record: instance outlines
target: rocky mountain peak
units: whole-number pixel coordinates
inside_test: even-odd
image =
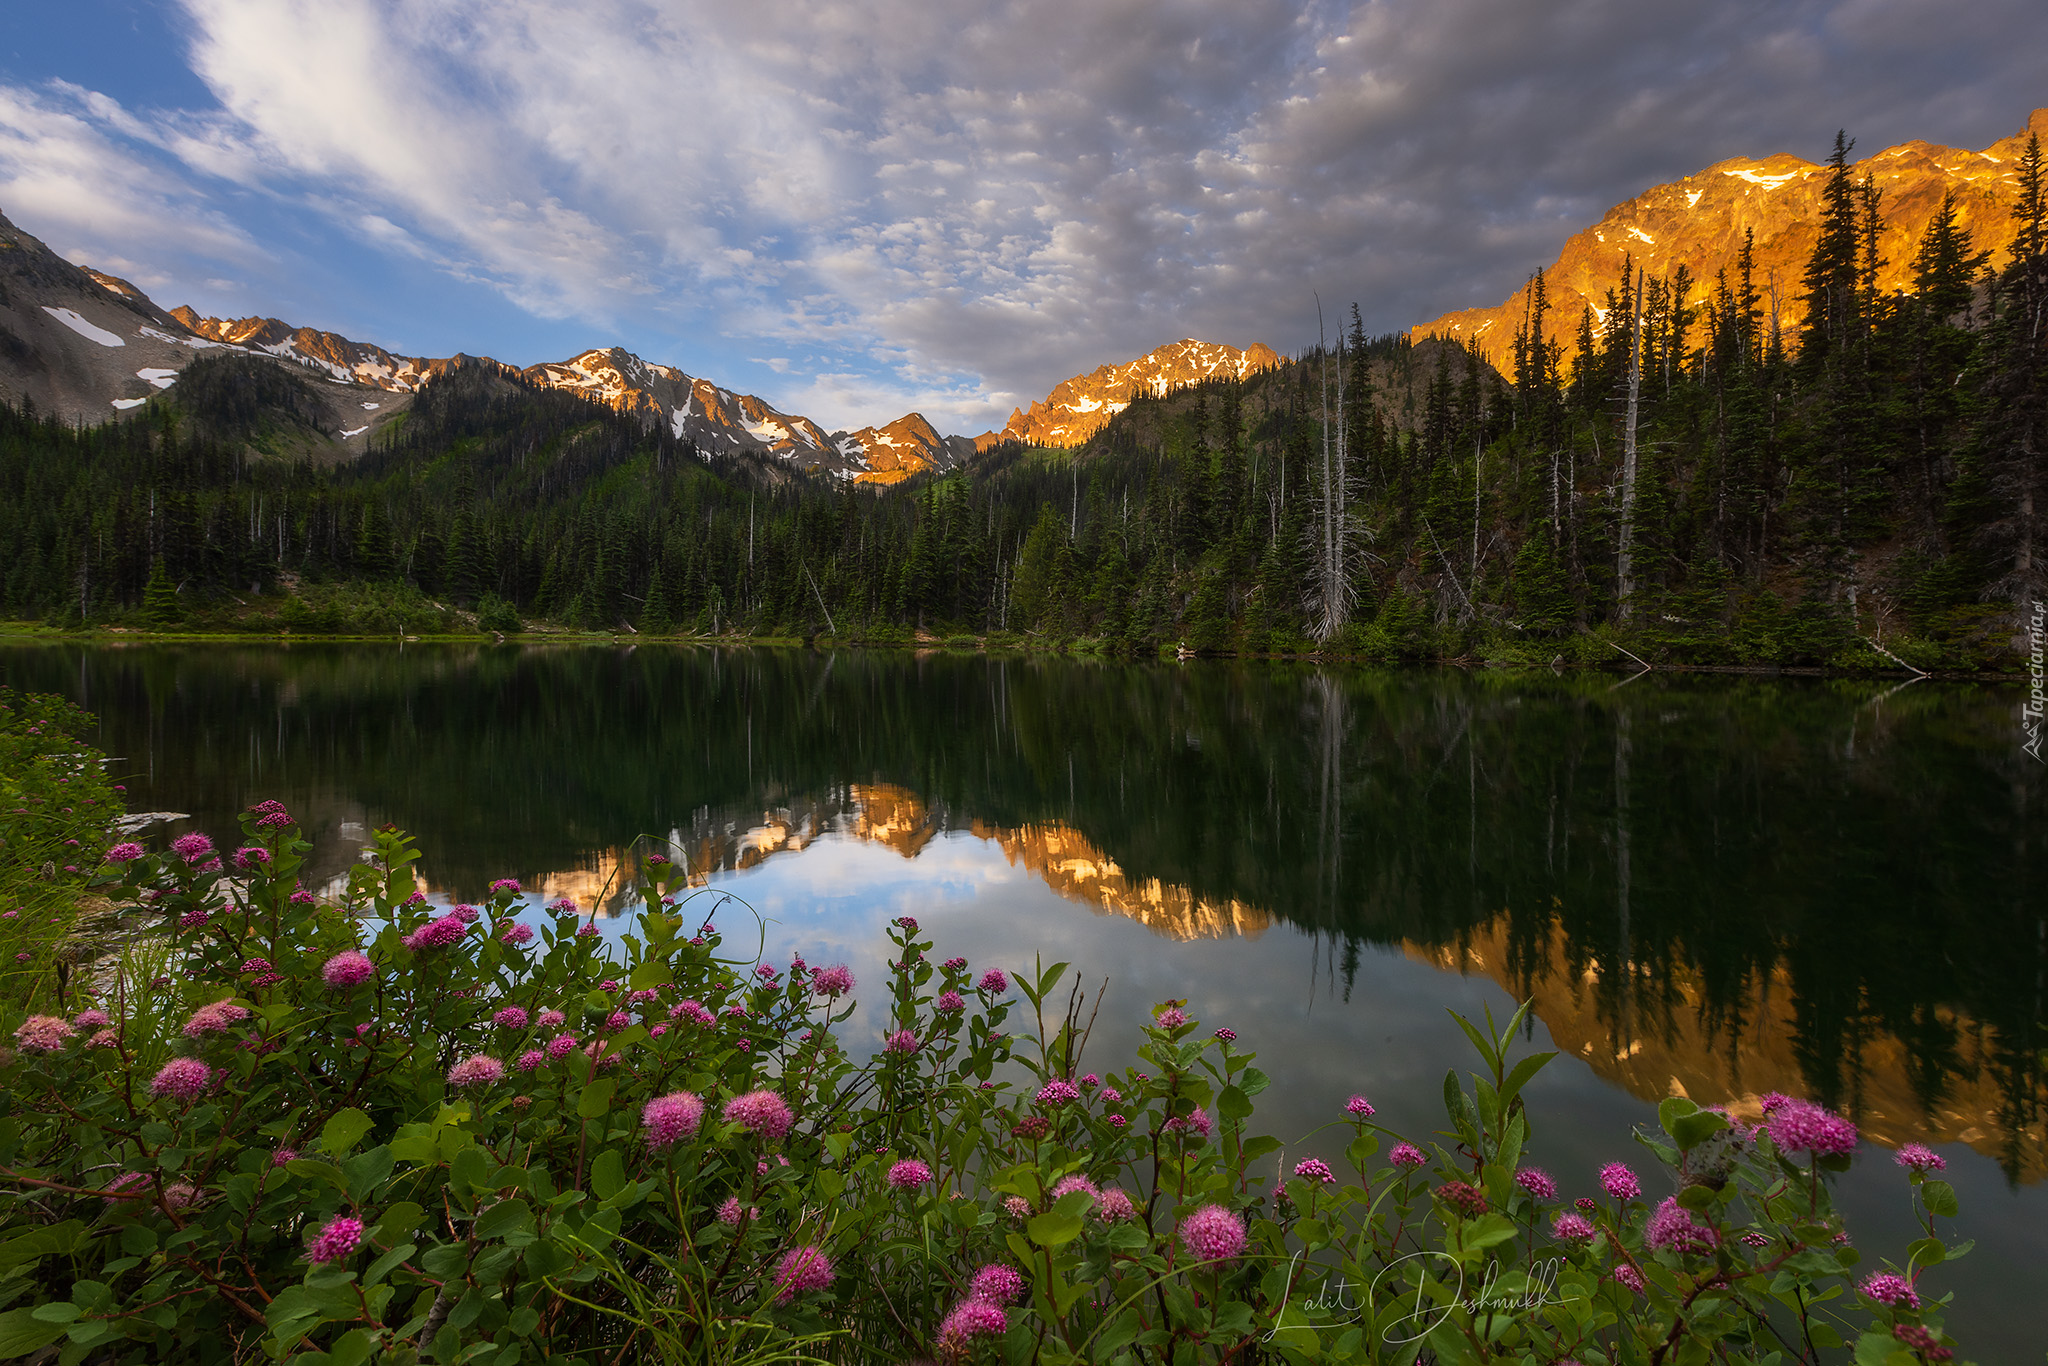
[[[1132,361],[1117,365],[1104,365],[1087,374],[1074,376],[1054,387],[1045,400],[1035,402],[1027,409],[1015,409],[1002,432],[985,433],[975,441],[977,449],[985,449],[1001,441],[1016,440],[1043,446],[1069,447],[1083,444],[1138,395],[1162,396],[1173,390],[1211,378],[1242,378],[1280,363],[1279,355],[1260,342],[1243,349],[1223,344],[1185,339],[1162,346]]]

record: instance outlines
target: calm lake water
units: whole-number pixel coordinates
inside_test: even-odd
[[[1128,1057],[1152,1003],[1182,996],[1207,1024],[1232,1026],[1274,1078],[1258,1126],[1293,1142],[1329,1120],[1354,1089],[1416,1137],[1440,1128],[1442,1074],[1470,1057],[1445,1008],[1503,1014],[1533,998],[1530,1045],[1562,1052],[1530,1090],[1535,1156],[1577,1194],[1669,1093],[1736,1103],[1770,1089],[1809,1095],[1853,1112],[1870,1141],[1840,1192],[1867,1257],[1901,1253],[1911,1230],[1906,1186],[1887,1149],[1917,1138],[1945,1154],[1977,1250],[1933,1279],[1960,1294],[1950,1322],[1980,1361],[2040,1360],[2047,1298],[2048,772],[2020,750],[2017,688],[1802,680],[1347,671],[1229,664],[1116,666],[969,656],[623,647],[218,646],[0,649],[0,683],[63,693],[95,712],[134,808],[180,811],[218,837],[250,802],[279,797],[303,820],[321,877],[341,877],[369,829],[392,822],[418,835],[426,879],[442,895],[478,898],[491,878],[516,876],[541,899],[612,907],[622,867],[654,846],[689,861],[713,896],[729,948],[761,924],[767,955],[847,962],[867,985],[885,979],[886,922],[908,912],[978,967],[1066,959],[1106,995],[1088,1060],[1100,1069]]]

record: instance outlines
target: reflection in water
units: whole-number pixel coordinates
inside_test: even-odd
[[[625,861],[658,845],[709,881],[833,838],[866,841],[916,859],[945,835],[979,835],[1071,899],[1181,939],[1241,934],[1284,921],[1327,945],[1343,991],[1365,945],[1390,946],[1537,997],[1539,1017],[1603,1076],[1647,1099],[1679,1087],[1702,1101],[1783,1088],[1853,1109],[1877,1136],[1955,1138],[1994,1153],[2015,1180],[2041,1174],[2048,935],[2036,767],[2019,752],[2009,689],[1645,676],[1619,688],[1607,677],[1386,673],[1229,665],[1183,669],[957,657],[672,649],[269,647],[81,649],[0,651],[5,682],[66,693],[103,717],[102,747],[123,758],[134,805],[190,811],[216,834],[252,799],[285,799],[316,838],[318,874],[341,876],[358,845],[342,828],[394,822],[417,834],[434,884],[473,898],[495,876],[613,910]]]

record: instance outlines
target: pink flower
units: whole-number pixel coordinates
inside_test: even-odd
[[[402,942],[407,948],[416,952],[448,946],[462,940],[466,931],[465,922],[453,915],[448,915],[427,922],[403,938]]]
[[[1186,1115],[1168,1120],[1162,1127],[1162,1132],[1177,1133],[1191,1137],[1196,1142],[1205,1141],[1212,1133],[1213,1123],[1206,1110],[1195,1110]]]
[[[1116,1088],[1112,1086],[1105,1086],[1100,1090],[1098,1098],[1106,1105],[1120,1103],[1123,1099],[1122,1093]]]
[[[107,863],[123,864],[135,861],[145,856],[145,850],[141,844],[133,842],[120,842],[108,849],[104,857]]]
[[[173,851],[189,864],[194,864],[214,853],[214,847],[209,837],[197,832],[193,832],[182,836],[173,842]]]
[[[1020,1196],[1013,1195],[1005,1198],[1003,1205],[1006,1214],[1015,1219],[1021,1219],[1030,1213],[1030,1204]]]
[[[271,1165],[274,1168],[283,1167],[300,1156],[296,1150],[288,1147],[279,1147],[273,1153]]]
[[[559,1029],[565,1022],[566,1017],[561,1011],[551,1009],[542,1012],[537,1018],[535,1022],[537,1028],[543,1031]]]
[[[1612,1277],[1616,1283],[1638,1294],[1644,1293],[1645,1283],[1639,1272],[1632,1266],[1622,1262],[1613,1268]]]
[[[212,1069],[197,1058],[181,1057],[169,1060],[152,1081],[150,1089],[153,1095],[184,1100],[194,1099],[204,1091],[212,1079]]]
[[[563,897],[547,904],[547,910],[558,915],[565,915],[576,914],[578,910],[577,903],[572,899]]]
[[[352,1216],[343,1215],[332,1220],[323,1227],[309,1246],[306,1255],[307,1260],[317,1263],[328,1264],[342,1261],[353,1253],[360,1242],[364,1229],[362,1221]]]
[[[599,936],[601,932],[593,920],[583,923],[576,931],[576,938],[589,938]]]
[[[1293,1172],[1296,1177],[1318,1184],[1334,1184],[1336,1178],[1330,1168],[1321,1159],[1309,1158],[1297,1164]]]
[[[937,1337],[937,1343],[943,1353],[952,1358],[964,1357],[975,1338],[1000,1336],[1008,1330],[1007,1311],[1000,1305],[983,1299],[969,1298],[957,1305],[942,1322]]]
[[[1945,1169],[1946,1163],[1944,1158],[1926,1146],[1918,1143],[1908,1143],[1899,1149],[1894,1160],[1898,1166],[1917,1172],[1940,1171]],[[78,1020],[83,1021],[82,1015]]]
[[[110,1018],[104,1011],[97,1009],[89,1009],[80,1012],[73,1017],[72,1023],[81,1030],[102,1028],[110,1024]]]
[[[1120,1222],[1135,1216],[1135,1206],[1130,1196],[1119,1187],[1109,1187],[1100,1192],[1095,1209],[1096,1216],[1105,1223]]]
[[[327,960],[322,969],[322,980],[331,988],[346,990],[361,984],[376,975],[376,970],[370,959],[361,951],[349,950],[337,954]]]
[[[885,1038],[884,1045],[885,1053],[904,1055],[916,1054],[920,1045],[913,1031],[905,1029],[888,1034]]]
[[[1219,1028],[1214,1031],[1214,1037],[1226,1043],[1235,1042],[1238,1036],[1234,1031],[1228,1028]]]
[[[777,1302],[786,1304],[800,1292],[823,1289],[830,1285],[834,1275],[832,1263],[821,1248],[814,1245],[805,1245],[792,1250],[781,1259],[775,1275],[775,1283],[778,1289]]]
[[[903,1159],[893,1164],[887,1174],[888,1185],[899,1190],[908,1190],[930,1183],[933,1179],[933,1171],[923,1162],[916,1159]]]
[[[183,913],[179,919],[179,928],[190,929],[201,927],[208,923],[211,917],[211,909],[204,907],[199,907]]]
[[[727,1226],[737,1228],[743,1219],[750,1218],[757,1214],[758,1210],[743,1210],[738,1198],[734,1196],[728,1198],[720,1207],[717,1213],[718,1220]]]
[[[1244,1249],[1247,1239],[1246,1230],[1239,1216],[1219,1204],[1211,1204],[1197,1210],[1180,1223],[1178,1237],[1185,1248],[1199,1260],[1205,1262],[1226,1261],[1236,1258]]]
[[[1911,1283],[1896,1274],[1878,1273],[1867,1277],[1859,1286],[1860,1293],[1878,1303],[1894,1308],[1902,1307],[1917,1310],[1921,1307],[1920,1298]]]
[[[652,1146],[669,1146],[681,1139],[693,1136],[697,1133],[705,1107],[701,1099],[690,1091],[677,1091],[649,1101],[643,1109],[642,1123]]]
[[[685,1000],[673,1007],[669,1013],[671,1019],[687,1019],[700,1026],[711,1027],[716,1025],[716,1017],[711,1011],[695,1000]]]
[[[957,991],[949,990],[940,995],[934,1003],[934,1011],[944,1014],[956,1013],[964,1010],[965,1000]]]
[[[1158,1013],[1156,1017],[1157,1027],[1164,1030],[1177,1029],[1187,1024],[1189,1018],[1177,1007],[1168,1007]]]
[[[508,1030],[520,1030],[525,1028],[530,1020],[527,1010],[517,1006],[508,1006],[496,1011],[492,1018],[494,1025],[498,1028]]]
[[[1807,1152],[1817,1157],[1846,1155],[1854,1152],[1858,1137],[1857,1128],[1852,1122],[1810,1102],[1791,1101],[1774,1109],[1766,1129],[1776,1147],[1785,1152]]]
[[[773,1091],[757,1090],[729,1100],[721,1112],[723,1121],[736,1124],[748,1131],[770,1139],[779,1139],[787,1135],[793,1126],[794,1118],[789,1106]]]
[[[458,1088],[479,1085],[488,1086],[502,1079],[504,1072],[504,1065],[499,1059],[477,1053],[459,1062],[449,1071],[447,1080],[450,1085]]]
[[[1605,1165],[1599,1173],[1599,1181],[1604,1191],[1613,1199],[1626,1201],[1638,1198],[1641,1193],[1640,1181],[1632,1170],[1624,1164],[1616,1162]]]
[[[1362,1094],[1355,1094],[1346,1102],[1345,1111],[1355,1120],[1362,1120],[1372,1117],[1376,1112],[1375,1108]]]
[[[257,846],[248,846],[236,850],[233,856],[235,867],[246,870],[255,867],[267,866],[271,857],[269,851]]]
[[[1591,1222],[1578,1213],[1560,1213],[1554,1222],[1552,1231],[1553,1236],[1563,1241],[1589,1243],[1595,1235],[1595,1229]]]
[[[502,942],[514,946],[526,944],[534,938],[534,930],[524,923],[514,921],[503,930],[499,937]]]
[[[605,1021],[605,1028],[610,1031],[617,1032],[625,1029],[632,1023],[631,1016],[623,1010],[615,1010],[608,1015]]]
[[[113,1028],[103,1028],[92,1035],[88,1041],[88,1048],[114,1047],[118,1046],[119,1036]]]
[[[521,885],[516,879],[499,879],[490,884],[490,892],[494,894],[500,892],[518,893],[522,890]]]
[[[1076,1173],[1065,1177],[1055,1184],[1050,1193],[1050,1198],[1055,1201],[1069,1194],[1079,1192],[1088,1195],[1092,1201],[1100,1198],[1100,1192],[1093,1182],[1084,1175]]]
[[[1475,1218],[1485,1213],[1488,1208],[1485,1194],[1473,1185],[1462,1181],[1450,1181],[1437,1188],[1436,1195],[1466,1218]]]
[[[25,1052],[53,1053],[61,1050],[66,1042],[75,1035],[76,1031],[71,1023],[58,1016],[36,1015],[28,1018],[14,1033],[18,1046]]]
[[[1078,1099],[1081,1093],[1073,1083],[1062,1079],[1056,1079],[1045,1084],[1037,1093],[1035,1099],[1038,1104],[1055,1108],[1072,1102]]]
[[[576,1036],[565,1032],[550,1039],[546,1046],[547,1054],[554,1059],[559,1059],[574,1051],[580,1041]]]
[[[1004,973],[996,969],[991,969],[983,974],[978,983],[978,990],[991,994],[1001,994],[1008,990],[1009,983]]]
[[[1720,1243],[1717,1231],[1695,1221],[1691,1211],[1681,1206],[1675,1196],[1664,1199],[1657,1208],[1646,1227],[1645,1237],[1650,1246],[1682,1255],[1709,1251]]]
[[[530,1049],[521,1053],[516,1061],[515,1065],[518,1070],[524,1072],[532,1072],[548,1062],[548,1053],[540,1049]]]
[[[1015,1269],[1003,1263],[989,1263],[979,1268],[970,1282],[968,1298],[999,1305],[1013,1304],[1024,1289],[1023,1276]]]
[[[249,1018],[250,1011],[223,999],[198,1008],[183,1027],[183,1033],[189,1038],[200,1039],[210,1034],[225,1034],[234,1025]]]
[[[1526,1167],[1517,1171],[1514,1178],[1515,1184],[1535,1200],[1550,1200],[1556,1198],[1557,1188],[1554,1179],[1542,1168]]]

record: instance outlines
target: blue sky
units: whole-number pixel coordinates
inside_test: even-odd
[[[2035,0],[1729,0],[1710,4],[1607,0],[1065,0],[686,3],[604,0],[72,0],[64,6],[13,5],[0,35],[0,211],[71,259],[132,278],[162,304],[325,328],[409,354],[483,353],[523,366],[614,343],[844,429],[921,409],[945,431],[980,432],[1065,377],[1184,336],[1289,350],[1313,338],[1314,299],[1359,302],[1372,331],[1399,330],[1451,308],[1496,302],[1613,202],[1732,155],[1823,154],[1840,126],[1867,152],[1913,137],[1975,148],[2015,132],[2048,96],[2048,31]]]

